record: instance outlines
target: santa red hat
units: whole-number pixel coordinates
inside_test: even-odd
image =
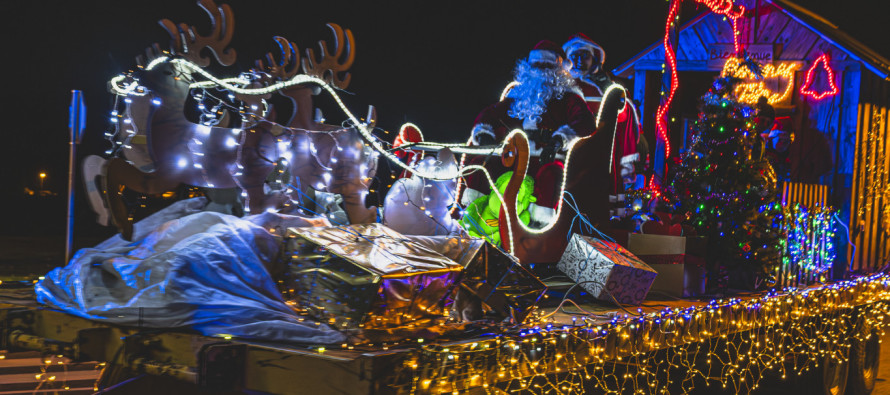
[[[562,47],[563,51],[569,56],[574,52],[581,50],[585,50],[596,56],[601,66],[605,60],[605,53],[601,46],[596,43],[587,36],[579,32],[569,38],[569,39]]]
[[[784,117],[779,117],[775,118],[774,123],[771,128],[773,130],[778,130],[793,133],[792,126],[791,117],[787,116],[782,116]]]
[[[560,46],[554,42],[549,40],[543,40],[538,42],[530,52],[527,61],[531,64],[544,64],[553,67],[560,65],[567,59],[566,54]]]

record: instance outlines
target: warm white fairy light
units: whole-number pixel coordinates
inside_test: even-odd
[[[386,150],[375,136],[370,133],[366,124],[362,123],[345,105],[335,90],[322,79],[313,76],[301,74],[297,75],[286,81],[280,81],[272,85],[260,88],[244,88],[234,84],[240,84],[247,80],[241,78],[231,79],[219,79],[192,62],[181,58],[160,57],[155,59],[144,69],[150,71],[162,63],[167,62],[203,76],[207,81],[191,84],[190,87],[221,87],[234,94],[251,95],[264,95],[273,93],[291,86],[306,84],[317,84],[331,95],[337,104],[370,146],[396,164],[404,169],[421,177],[436,180],[449,180],[460,176],[460,174],[448,175],[444,177],[417,170],[415,167],[407,165],[399,161],[397,157]],[[118,76],[113,79],[111,85],[115,93],[122,95],[131,94],[130,90],[120,89],[117,83],[127,77]],[[435,147],[446,147],[451,145],[436,144]],[[479,153],[493,151],[489,149]]]
[[[502,91],[502,92],[499,98],[499,101],[504,101],[507,95],[515,86],[519,85],[520,84],[516,81],[511,81]]]
[[[522,221],[517,221],[524,231],[533,234],[541,234],[546,232],[553,228],[560,217],[563,206],[563,198],[567,181],[568,170],[570,166],[573,152],[576,144],[581,141],[591,137],[587,136],[571,140],[566,148],[566,154],[562,179],[559,189],[559,197],[555,214],[545,226],[536,229],[529,227]],[[610,95],[619,93],[624,94],[624,88],[616,84],[612,84],[606,91],[603,96],[603,104],[605,104]],[[509,141],[512,136],[517,133],[521,134],[522,138],[528,140],[528,136],[522,131],[517,129],[510,133],[505,141]],[[598,112],[597,119],[597,124],[599,124],[605,105],[601,105]],[[617,122],[613,131],[613,152],[614,150],[614,137],[617,130]],[[517,201],[514,205],[514,207],[518,206],[518,200],[519,196],[517,194]],[[611,170],[612,159],[610,160],[609,165]],[[523,174],[521,180],[527,175]],[[496,188],[491,189],[496,190]]]

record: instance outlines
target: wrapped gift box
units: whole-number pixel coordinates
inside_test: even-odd
[[[465,270],[454,305],[456,317],[463,320],[472,320],[488,318],[500,321],[508,320],[514,323],[522,323],[547,290],[546,286],[532,273],[520,264],[511,256],[504,253],[495,246],[481,239],[440,236],[410,236],[411,240],[434,250],[459,263]]]
[[[289,228],[286,243],[288,263],[283,284],[288,298],[311,316],[340,328],[384,329],[434,323],[447,317],[455,288],[464,267],[428,248],[408,240],[402,235],[380,224],[374,223],[334,227]]]
[[[705,260],[707,238],[701,237],[690,237],[654,234],[628,234],[628,250],[652,267],[659,275],[652,285],[652,291],[657,291],[676,297],[692,297],[704,293],[706,279]]]
[[[638,305],[644,300],[655,278],[657,273],[645,263],[628,251],[616,243],[608,242],[595,238],[573,234],[572,238],[557,267],[591,294],[598,299],[611,302],[616,301],[626,304]]]

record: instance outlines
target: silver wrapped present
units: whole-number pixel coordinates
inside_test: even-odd
[[[563,255],[557,264],[557,268],[595,297],[604,301],[638,305],[644,300],[657,274],[653,269],[631,253],[616,243],[604,241],[600,239],[573,234],[572,238]]]

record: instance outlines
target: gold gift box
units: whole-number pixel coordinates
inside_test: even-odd
[[[529,315],[546,292],[547,288],[534,274],[524,267],[515,259],[485,240],[476,238],[471,239],[445,236],[409,236],[416,242],[436,251],[457,262],[465,269],[454,304],[454,317],[462,321],[471,321],[485,318],[498,321],[508,321],[514,324],[522,323]]]
[[[385,329],[431,325],[446,319],[452,302],[455,287],[463,269],[461,265],[430,249],[409,240],[399,233],[378,223],[332,227],[288,228],[285,250],[288,264],[284,274],[285,297],[316,319],[342,329]]]

